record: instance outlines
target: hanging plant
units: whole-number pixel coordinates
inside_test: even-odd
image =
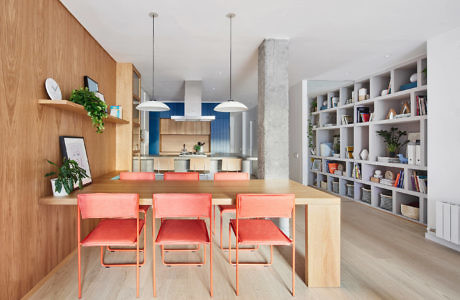
[[[101,100],[96,96],[94,92],[89,91],[87,87],[77,90],[73,90],[70,99],[74,103],[82,105],[88,113],[92,121],[92,125],[96,128],[96,133],[102,133],[104,130],[104,123],[103,119],[108,117],[107,111],[107,107],[106,103]]]

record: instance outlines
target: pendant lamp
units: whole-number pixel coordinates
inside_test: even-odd
[[[229,100],[228,100],[217,105],[214,109],[215,111],[220,112],[239,112],[246,111],[248,110],[247,106],[240,102],[232,100],[232,20],[235,16],[235,14],[234,13],[230,13],[225,16],[230,19],[230,47],[229,51],[230,55],[230,95]]]
[[[149,14],[152,18],[153,24],[153,58],[152,69],[153,73],[152,86],[152,100],[148,101],[145,101],[136,106],[136,109],[140,111],[151,111],[155,112],[168,111],[171,109],[164,103],[156,100],[155,97],[155,18],[158,17],[158,13],[153,12]]]

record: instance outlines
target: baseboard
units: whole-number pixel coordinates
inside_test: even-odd
[[[77,249],[75,249],[68,255],[58,264],[44,277],[30,290],[20,299],[24,300],[29,299],[37,290],[41,288],[48,279],[55,273],[74,256]]]
[[[457,245],[453,243],[438,237],[436,235],[434,232],[429,231],[425,233],[425,238],[429,240],[437,243],[441,245],[449,248],[456,251],[460,252],[460,245]]]

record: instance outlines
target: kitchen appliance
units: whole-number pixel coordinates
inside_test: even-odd
[[[202,82],[198,80],[189,81],[185,81],[184,106],[184,116],[171,116],[171,119],[178,121],[211,121],[215,120],[215,116],[201,116],[202,100]]]

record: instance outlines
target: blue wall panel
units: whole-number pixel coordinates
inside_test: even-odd
[[[211,122],[211,153],[228,153],[230,150],[230,113],[215,112],[214,108],[218,103],[202,103],[202,115],[207,116],[214,115],[217,119]],[[174,115],[184,115],[184,102],[178,102],[176,103],[167,103],[170,108],[170,111],[162,112],[149,112],[149,154],[154,155],[159,155],[159,134],[160,118],[169,118]]]

